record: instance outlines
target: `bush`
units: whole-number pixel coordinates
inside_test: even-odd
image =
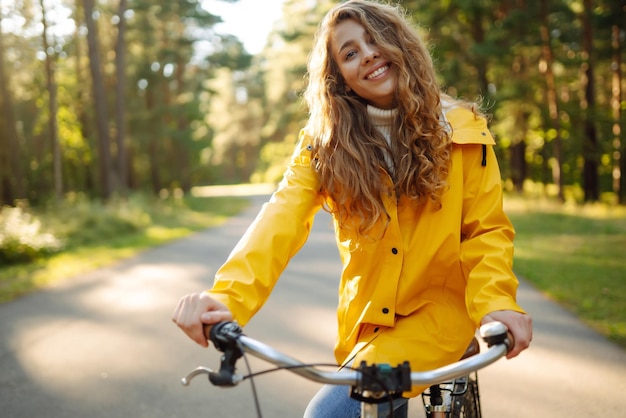
[[[63,202],[58,202],[48,207],[45,212],[48,225],[56,232],[58,236],[63,237],[68,247],[76,247],[105,244],[125,236],[131,235],[143,230],[151,224],[152,220],[148,211],[155,207],[155,202],[142,196],[135,196],[130,200],[114,199],[105,204],[80,195],[67,196]]]
[[[31,214],[25,211],[21,206],[16,207],[3,207],[0,213],[0,264],[13,264],[33,261],[61,250],[63,246],[60,240],[52,234],[42,230],[41,221]]]

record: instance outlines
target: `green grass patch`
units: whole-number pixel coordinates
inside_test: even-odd
[[[601,204],[582,206],[562,205],[546,200],[509,197],[505,200],[508,213],[517,231],[514,267],[517,274],[528,280],[549,296],[574,313],[585,322],[625,349],[626,342],[626,208]]]
[[[28,222],[24,222],[25,228],[32,230],[33,218],[40,226],[40,234],[55,237],[63,246],[51,254],[45,252],[28,262],[3,263],[0,267],[0,302],[5,302],[56,282],[68,279],[95,269],[135,255],[141,251],[191,234],[197,231],[221,224],[229,217],[241,211],[248,203],[247,199],[239,197],[185,197],[158,199],[136,194],[128,199],[113,201],[105,205],[74,196],[58,204],[52,204],[44,209],[21,208]],[[7,251],[14,249],[12,245]]]

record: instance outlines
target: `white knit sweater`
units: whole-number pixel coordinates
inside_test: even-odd
[[[395,116],[397,113],[397,109],[391,109],[389,110],[381,109],[368,105],[367,110],[370,120],[375,128],[382,134],[391,147],[392,136],[391,138],[391,129]],[[393,173],[393,161],[390,155],[386,151],[384,155],[388,169]]]

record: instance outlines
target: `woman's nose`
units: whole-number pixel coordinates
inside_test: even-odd
[[[379,57],[379,53],[377,49],[372,45],[367,45],[369,46],[364,47],[363,55],[363,59],[366,64],[374,59]]]

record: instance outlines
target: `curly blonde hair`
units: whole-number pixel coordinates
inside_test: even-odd
[[[319,173],[322,191],[334,201],[333,211],[343,221],[355,216],[360,219],[359,232],[367,231],[382,219],[386,222],[388,218],[381,196],[393,191],[382,181],[380,167],[384,167],[384,152],[393,158],[393,189],[398,197],[405,196],[411,201],[420,204],[429,199],[440,205],[442,193],[446,190],[451,156],[451,144],[450,133],[442,122],[442,93],[437,82],[432,59],[426,46],[410,23],[401,7],[373,1],[351,0],[336,6],[327,13],[317,32],[308,64],[308,85],[304,95],[310,114],[307,126],[314,138],[314,167]],[[332,53],[330,36],[338,24],[351,18],[363,26],[385,59],[389,60],[396,73],[398,83],[394,101],[398,108],[391,134],[393,139],[390,145],[371,123],[367,113],[367,103],[347,87]]]

